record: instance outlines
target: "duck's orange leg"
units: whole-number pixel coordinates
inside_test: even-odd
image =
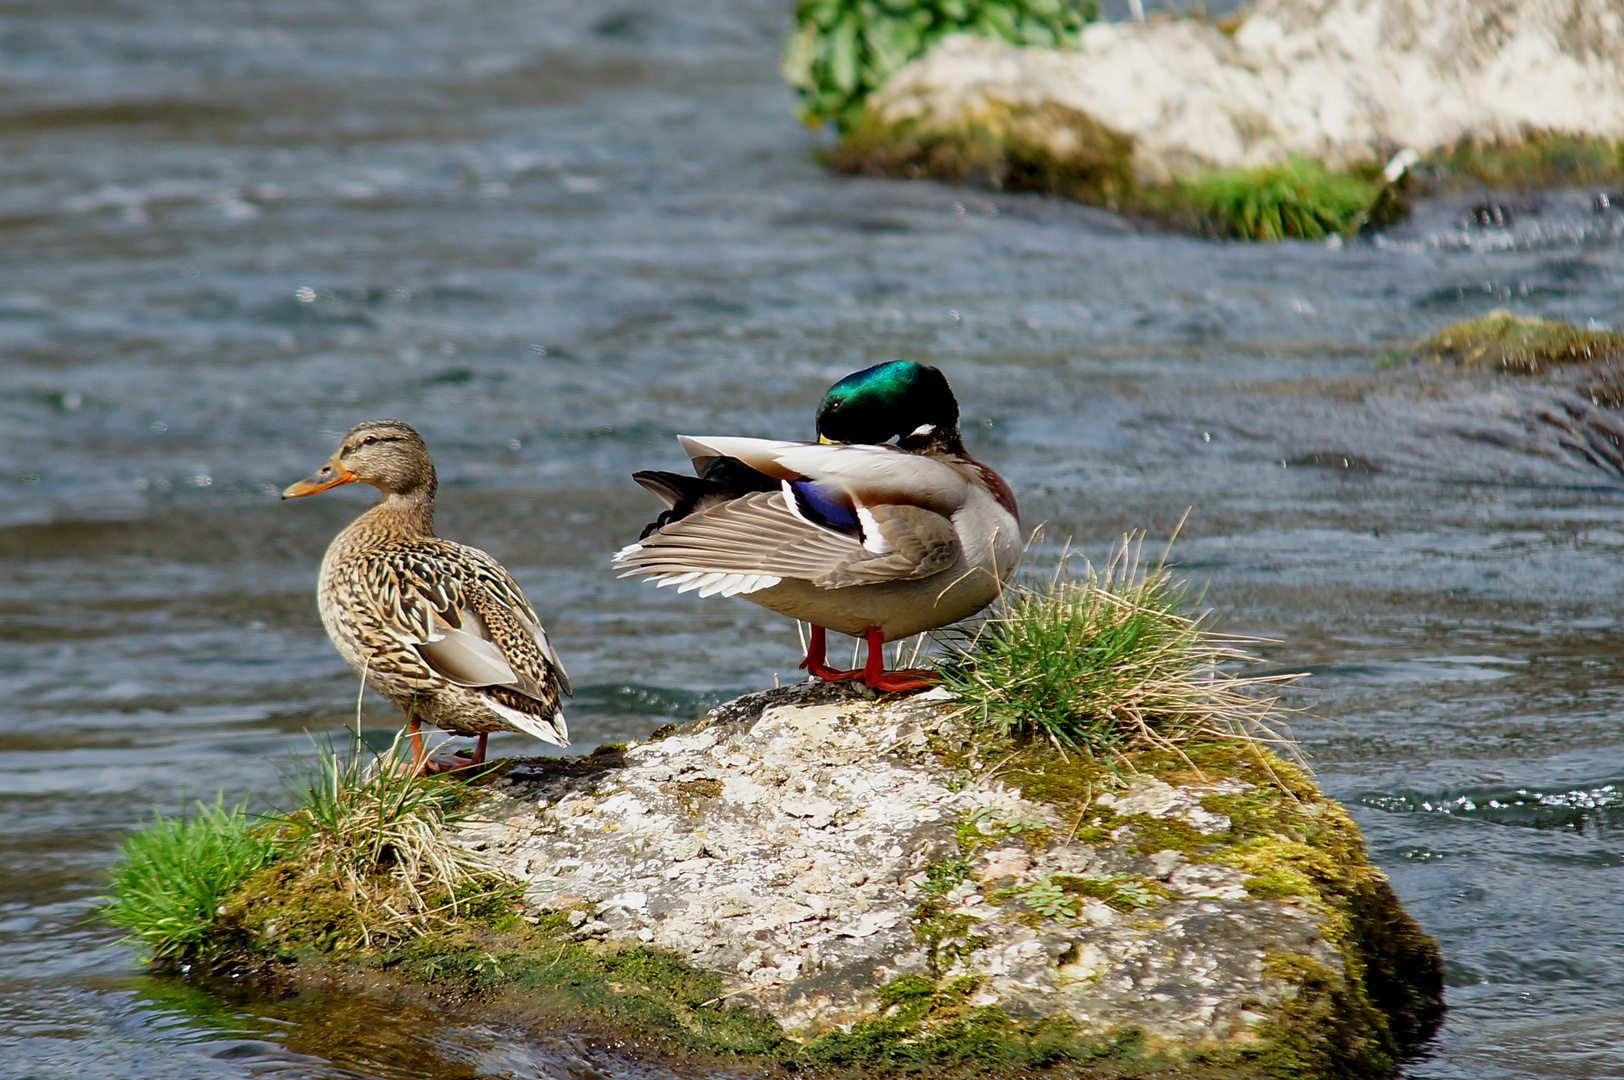
[[[883,671],[883,637],[880,627],[869,627],[865,632],[867,647],[866,664],[860,673],[865,685],[880,691],[897,691],[919,689],[935,685],[940,681],[938,674],[925,669],[900,669],[889,672]]]
[[[855,678],[862,674],[861,670],[841,670],[828,667],[826,660],[826,630],[823,626],[812,625],[810,632],[806,656],[798,666],[808,672],[811,676],[828,681],[835,681]]]
[[[488,733],[479,734],[476,747],[471,758],[455,757],[449,761],[430,759],[421,733],[419,720],[408,710],[407,715],[407,730],[411,737],[412,759],[409,768],[411,775],[421,776],[454,771],[484,763],[487,747]]]
[[[410,768],[411,774],[415,776],[423,775],[430,770],[426,747],[420,731],[420,722],[410,709],[406,709],[407,729],[410,736],[412,749],[412,758]]]

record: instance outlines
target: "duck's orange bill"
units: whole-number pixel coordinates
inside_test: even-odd
[[[355,481],[357,477],[338,463],[338,456],[336,453],[327,463],[310,476],[287,487],[282,493],[282,499],[311,495],[335,486]]]

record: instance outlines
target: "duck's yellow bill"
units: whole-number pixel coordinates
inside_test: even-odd
[[[287,487],[282,493],[283,499],[305,496],[317,493],[339,485],[355,481],[356,476],[339,464],[336,455],[310,476]]]

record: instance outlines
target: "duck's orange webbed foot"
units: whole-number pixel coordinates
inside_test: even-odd
[[[894,692],[924,688],[937,685],[941,678],[934,672],[924,669],[899,669],[891,671],[883,671],[883,637],[880,627],[869,627],[865,633],[867,648],[866,663],[860,674],[865,685],[883,692]]]
[[[407,730],[411,737],[413,755],[408,769],[413,776],[425,776],[451,774],[469,770],[484,764],[488,737],[488,733],[480,734],[474,751],[460,751],[448,758],[429,758],[420,730],[419,720],[409,715]]]
[[[921,689],[937,685],[942,681],[936,673],[925,669],[898,669],[891,671],[882,671],[871,677],[865,673],[863,680],[865,684],[879,691],[890,692]]]

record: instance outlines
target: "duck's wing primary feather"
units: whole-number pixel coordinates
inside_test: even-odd
[[[940,514],[908,504],[881,504],[858,509],[863,537],[811,523],[789,506],[783,491],[753,493],[705,509],[673,523],[617,554],[615,565],[626,571],[620,576],[647,575],[659,585],[677,585],[679,592],[698,591],[702,596],[747,594],[795,577],[828,588],[928,577],[949,568],[958,558],[959,542],[951,522]]]

